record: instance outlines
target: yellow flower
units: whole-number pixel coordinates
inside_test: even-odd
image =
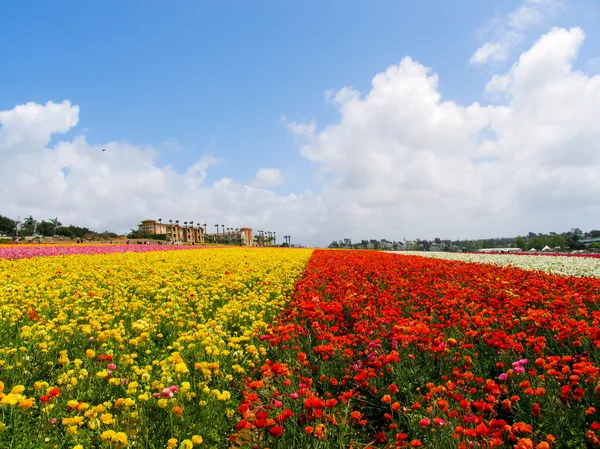
[[[182,441],[179,447],[179,449],[192,449],[194,445],[192,441],[188,439],[186,439]]]
[[[167,445],[168,447],[172,448],[176,447],[178,439],[172,438],[168,440]]]
[[[202,444],[203,440],[203,438],[199,435],[193,435],[191,441],[192,439],[193,444],[198,445]]]
[[[25,388],[23,385],[18,385],[12,388],[14,389],[11,390],[11,394],[21,394],[24,392]]]
[[[116,434],[113,430],[105,430],[101,435],[101,437],[102,441],[107,442],[111,442],[113,438]]]
[[[100,420],[106,425],[109,425],[114,423],[113,415],[110,413],[106,413],[100,416]]]
[[[1,406],[2,405],[6,405],[13,406],[17,404],[22,397],[22,396],[23,395],[10,393],[2,398],[0,401]]]
[[[119,432],[114,436],[113,441],[114,441],[122,445],[123,445],[127,444],[128,440],[128,439],[127,435],[123,432]]]

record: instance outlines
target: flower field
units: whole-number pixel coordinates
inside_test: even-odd
[[[443,252],[403,252],[400,254],[438,258],[440,259],[492,264],[496,265],[517,267],[528,270],[541,271],[564,276],[574,276],[595,277],[600,278],[600,259],[596,256],[568,255],[560,256],[545,254],[538,255],[534,254],[515,255],[507,254],[451,253]]]
[[[226,435],[235,424],[238,397],[232,393],[239,389],[248,369],[265,361],[265,347],[256,337],[283,308],[310,254],[310,250],[293,251],[229,249],[200,250],[34,258],[18,260],[0,259],[0,447],[22,448],[45,447],[87,448],[98,447],[189,447],[202,441],[205,447],[226,447]]]
[[[241,420],[236,424],[240,434],[254,437],[254,443],[272,448],[307,447],[421,447],[435,448],[506,447],[546,449],[550,447],[591,447],[600,445],[598,407],[600,388],[598,380],[600,280],[558,277],[518,269],[371,252],[319,251],[313,254],[303,278],[299,281],[293,303],[264,337],[272,345],[268,353],[272,361],[263,365],[258,375],[247,381]]]
[[[112,245],[106,244],[95,244],[91,245],[79,244],[73,244],[67,245],[63,244],[51,245],[53,244],[35,245],[4,245],[0,246],[0,258],[15,259],[67,255],[104,254],[131,252],[141,252],[160,251],[179,250],[200,249],[204,247],[198,246],[155,245],[119,244]]]
[[[508,267],[366,251],[329,251],[221,248],[198,251],[167,251],[0,260],[0,447],[115,448],[324,448],[481,448],[502,447],[524,449],[600,447],[599,361],[600,349],[600,280],[588,277],[566,277]]]

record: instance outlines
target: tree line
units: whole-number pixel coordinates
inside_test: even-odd
[[[22,220],[15,220],[5,216],[0,215],[0,236],[15,237],[26,237],[33,236],[50,237],[55,236],[73,238],[115,238],[118,234],[106,231],[101,233],[93,231],[86,227],[75,226],[73,225],[65,226],[59,221],[58,217],[40,220],[34,219],[31,215]]]
[[[399,241],[384,239],[371,239],[354,242],[347,238],[330,243],[329,248],[362,249],[391,250],[436,251],[461,251],[472,252],[485,248],[518,248],[524,251],[532,249],[541,250],[547,246],[554,250],[565,251],[569,250],[600,249],[600,243],[596,242],[586,245],[580,240],[600,238],[600,230],[593,230],[585,232],[578,228],[574,228],[569,231],[560,233],[552,232],[546,234],[530,232],[522,236],[499,238],[454,240],[437,238],[430,240],[417,238],[411,241],[404,239]]]

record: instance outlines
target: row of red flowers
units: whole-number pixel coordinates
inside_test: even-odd
[[[598,360],[600,344],[600,280],[552,276],[511,268],[369,252],[316,251],[310,260],[291,305],[261,338],[269,343],[271,359],[248,378],[234,440],[250,441],[256,447],[442,447],[477,448],[500,447],[535,448],[600,446],[600,417],[595,407],[600,399]]]

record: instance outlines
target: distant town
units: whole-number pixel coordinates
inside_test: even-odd
[[[435,251],[458,252],[552,252],[556,253],[577,252],[600,252],[600,230],[593,230],[585,232],[578,228],[574,228],[569,231],[560,233],[552,232],[546,234],[530,232],[523,236],[501,238],[453,240],[437,238],[432,240],[422,239],[407,240],[403,239],[399,241],[384,239],[370,239],[353,242],[348,238],[332,242],[328,248],[365,249],[407,251]]]

